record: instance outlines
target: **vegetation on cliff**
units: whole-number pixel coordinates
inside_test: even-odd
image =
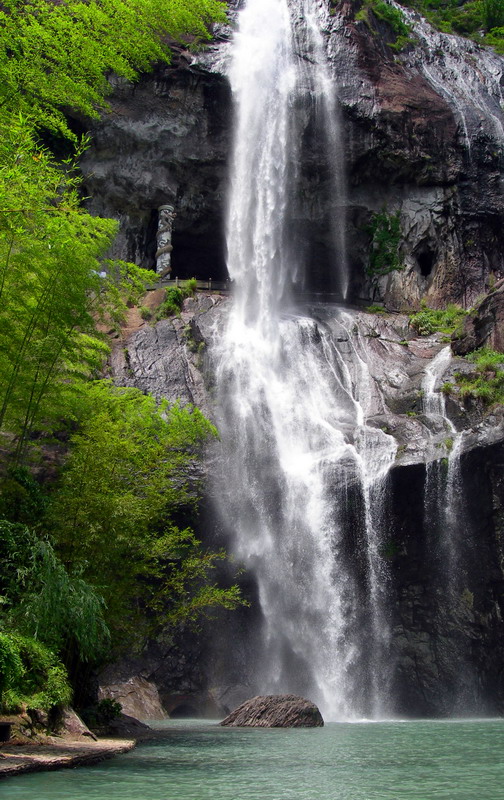
[[[451,334],[460,327],[468,311],[453,303],[449,304],[443,309],[435,309],[428,307],[425,301],[423,301],[420,310],[410,315],[409,318],[411,326],[421,335],[428,335],[438,332],[447,334]]]
[[[465,2],[459,2],[455,0],[403,0],[402,5],[411,7],[427,18],[435,27],[446,33],[453,33],[472,38],[479,43],[493,47],[500,53],[504,52],[504,0],[469,0]]]
[[[366,231],[370,237],[369,261],[366,269],[366,273],[371,283],[374,295],[378,288],[380,278],[393,272],[400,271],[404,268],[400,255],[401,230],[400,213],[389,214],[385,208],[379,212],[373,214],[369,223],[366,227]]]
[[[482,347],[466,356],[466,360],[475,366],[471,371],[459,371],[454,374],[455,382],[446,382],[441,389],[447,395],[459,396],[462,400],[475,399],[480,400],[487,407],[504,404],[504,354],[487,347]]]
[[[99,379],[108,347],[98,325],[118,326],[128,305],[137,301],[151,275],[130,264],[103,260],[117,228],[114,221],[91,217],[81,206],[77,160],[88,144],[67,115],[96,116],[105,106],[111,72],[128,79],[171,55],[167,42],[176,39],[192,47],[208,36],[208,23],[224,18],[224,5],[214,0],[75,0],[5,0],[0,9],[0,675],[0,702],[10,711],[25,704],[47,708],[70,700],[69,676],[75,686],[90,667],[113,656],[121,647],[139,646],[153,630],[185,620],[195,620],[202,611],[216,605],[233,608],[239,601],[237,588],[215,586],[210,574],[223,553],[207,553],[188,526],[195,515],[198,488],[190,469],[203,443],[216,432],[197,409],[162,405],[136,391],[117,388]],[[57,460],[46,465],[50,452]]]
[[[472,39],[478,43],[494,48],[498,53],[504,53],[504,0],[443,0],[401,0],[400,4],[419,12],[423,16],[436,28],[445,33],[457,34]],[[386,23],[394,37],[394,41],[389,41],[387,45],[396,51],[401,51],[409,45],[415,45],[411,27],[400,9],[385,0],[364,0],[355,16],[356,20],[363,21],[373,29],[379,21]],[[332,6],[337,4],[332,0]]]

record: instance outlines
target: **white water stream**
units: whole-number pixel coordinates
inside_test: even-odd
[[[225,465],[225,490],[222,495],[222,515],[229,530],[233,531],[236,556],[255,578],[262,615],[255,645],[254,683],[257,693],[301,693],[317,703],[326,719],[342,719],[365,713],[378,715],[386,711],[385,657],[389,635],[385,609],[386,571],[380,552],[382,534],[381,513],[387,473],[397,451],[395,441],[381,430],[365,425],[371,379],[350,312],[338,312],[339,336],[329,336],[323,324],[292,310],[290,286],[302,280],[303,260],[291,245],[297,182],[296,104],[308,100],[334,168],[333,179],[339,212],[335,212],[334,239],[339,257],[334,265],[340,296],[345,297],[348,279],[344,253],[344,177],[336,101],[320,28],[327,10],[320,0],[249,0],[240,14],[230,73],[236,111],[227,236],[229,273],[236,289],[226,334],[221,340],[217,372],[222,417],[219,422]],[[356,549],[364,554],[359,564],[352,563]],[[353,539],[364,536],[357,548]]]
[[[441,350],[426,369],[423,384],[425,414],[439,424],[443,441],[439,441],[439,433],[434,442],[434,451],[441,446],[449,452],[447,458],[439,458],[439,448],[433,459],[426,464],[425,498],[425,527],[433,563],[434,591],[437,597],[439,615],[448,629],[456,624],[463,628],[463,617],[467,615],[467,604],[472,596],[468,593],[466,571],[468,566],[463,555],[468,536],[461,465],[461,457],[464,447],[465,431],[458,432],[446,413],[445,396],[438,386],[452,358],[451,349],[448,345]],[[452,697],[451,704],[453,713],[467,712],[477,707],[477,679],[469,662],[468,653],[459,645],[453,645],[457,660],[451,691]]]

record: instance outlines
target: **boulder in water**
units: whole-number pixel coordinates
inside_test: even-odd
[[[268,696],[256,696],[246,701],[239,706],[220,723],[222,726],[253,727],[323,727],[324,722],[319,710],[315,704],[301,697],[294,695],[270,695]]]

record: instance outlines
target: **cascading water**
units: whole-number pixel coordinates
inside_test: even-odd
[[[426,463],[425,498],[425,527],[433,564],[431,591],[437,605],[439,617],[448,639],[454,636],[452,649],[454,666],[450,697],[446,699],[451,713],[468,712],[477,707],[477,694],[476,677],[471,666],[466,644],[460,637],[468,597],[465,550],[470,534],[466,524],[466,518],[461,463],[465,432],[458,432],[447,415],[444,396],[438,385],[452,357],[450,346],[441,350],[426,369],[423,384],[425,414],[437,425],[438,434],[433,437],[434,459]],[[439,458],[439,446],[448,451],[448,457]]]
[[[298,692],[316,701],[327,719],[385,713],[386,683],[382,676],[388,640],[388,624],[385,611],[386,572],[381,554],[381,509],[387,474],[397,447],[392,437],[366,423],[370,378],[350,312],[336,311],[337,336],[324,323],[296,313],[291,305],[290,286],[302,284],[303,262],[295,247],[296,188],[298,179],[296,109],[301,100],[308,100],[334,169],[337,205],[343,205],[342,152],[338,139],[336,105],[319,27],[324,4],[314,0],[249,0],[240,14],[230,75],[236,106],[235,140],[232,160],[227,239],[229,272],[236,291],[226,331],[217,348],[217,376],[222,414],[220,422],[226,485],[221,488],[221,512],[227,528],[234,533],[235,553],[256,582],[262,616],[255,642],[254,687],[257,692]],[[335,265],[340,295],[345,297],[348,279],[344,256],[344,215],[336,211],[335,239],[340,257]]]

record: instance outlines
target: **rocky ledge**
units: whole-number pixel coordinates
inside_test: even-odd
[[[94,764],[118,754],[127,752],[135,746],[135,740],[124,740],[76,741],[61,741],[49,736],[46,744],[37,743],[23,744],[2,744],[0,751],[0,778],[9,777],[22,773],[52,770]]]
[[[322,727],[324,722],[319,710],[315,704],[303,698],[293,695],[272,695],[268,696],[257,696],[244,702],[220,723],[223,726],[250,727]]]

